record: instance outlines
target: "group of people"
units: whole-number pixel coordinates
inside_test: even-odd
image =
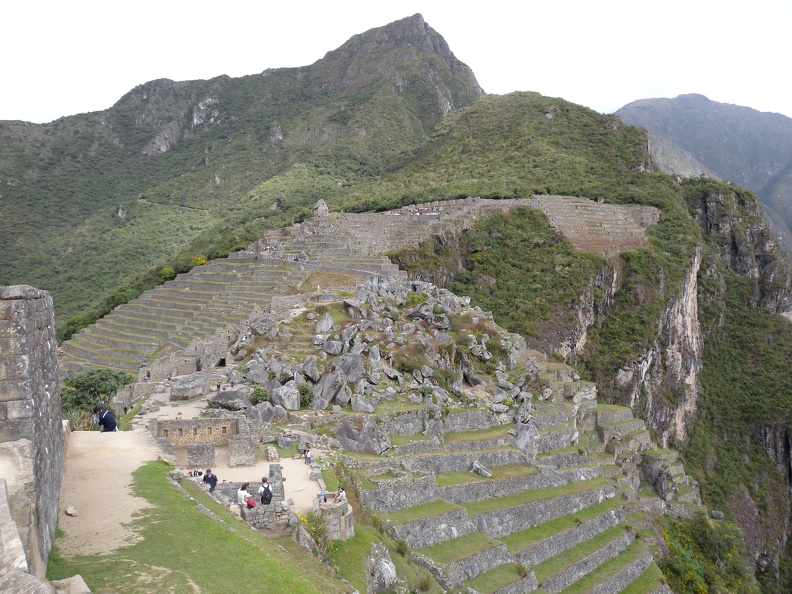
[[[248,510],[256,507],[255,501],[248,490],[249,486],[249,482],[244,482],[237,492],[237,502],[240,507],[246,506]],[[272,497],[272,492],[267,477],[262,477],[260,486],[258,492],[261,504],[266,505],[270,504]]]

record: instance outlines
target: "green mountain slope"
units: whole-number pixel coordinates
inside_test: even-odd
[[[792,253],[792,141],[792,119],[780,114],[760,112],[750,108],[716,102],[697,94],[687,94],[671,99],[646,99],[633,102],[619,109],[616,114],[627,123],[646,128],[653,137],[654,154],[659,166],[665,171],[686,175],[706,174],[727,180],[754,191],[771,214],[770,221],[776,234],[788,253]]]
[[[46,125],[0,122],[0,206],[5,214],[0,222],[0,250],[8,256],[0,264],[0,283],[30,283],[53,292],[59,322],[89,305],[105,292],[118,288],[127,277],[138,274],[190,247],[175,268],[186,267],[197,251],[240,223],[230,214],[248,190],[287,171],[297,163],[308,163],[338,184],[379,175],[393,155],[419,145],[445,113],[472,103],[483,93],[469,68],[454,58],[444,40],[417,15],[356,36],[311,66],[267,71],[259,75],[186,82],[159,80],[137,87],[107,111],[64,118]],[[272,217],[271,202],[259,202],[246,210],[246,220]],[[216,250],[241,247],[256,234],[245,232]],[[289,223],[300,215],[276,217],[275,224]],[[203,233],[205,238],[193,247],[189,243]]]

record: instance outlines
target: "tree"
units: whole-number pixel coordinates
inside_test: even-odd
[[[74,408],[82,410],[88,410],[94,406],[101,405],[107,405],[120,386],[132,383],[134,379],[132,375],[128,373],[106,369],[99,369],[85,372],[72,376],[63,379],[62,401],[64,408]]]

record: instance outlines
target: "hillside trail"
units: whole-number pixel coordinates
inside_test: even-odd
[[[144,499],[133,495],[131,489],[134,471],[149,461],[158,459],[161,451],[145,425],[148,419],[136,418],[128,431],[102,433],[97,431],[73,431],[69,436],[59,510],[59,527],[64,535],[58,542],[60,553],[65,556],[107,554],[121,547],[133,544],[140,538],[129,526],[135,514],[151,505]],[[282,458],[279,463],[283,472],[285,497],[292,500],[295,511],[309,510],[319,488],[318,482],[309,478],[309,467],[305,465],[302,458]],[[263,476],[268,476],[269,462],[261,461],[254,466],[242,467],[228,467],[227,447],[216,447],[216,464],[211,468],[221,481],[250,482],[250,491],[255,494]],[[189,418],[195,416],[206,406],[204,401],[183,404],[165,397],[161,411],[148,417],[167,418]],[[186,473],[186,450],[176,449],[177,466]],[[79,514],[75,517],[66,515],[65,510],[73,506]],[[325,453],[314,449],[314,459],[320,457]]]

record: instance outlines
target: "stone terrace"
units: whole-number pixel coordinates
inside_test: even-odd
[[[414,562],[430,571],[445,589],[467,588],[466,592],[603,592],[670,593],[652,558],[659,545],[647,512],[674,511],[683,497],[668,490],[660,498],[639,474],[644,465],[673,467],[679,483],[695,484],[676,467],[676,458],[664,450],[655,450],[642,420],[634,419],[629,408],[595,403],[585,395],[591,385],[574,380],[568,366],[546,362],[542,379],[554,394],[547,400],[535,403],[531,422],[538,430],[535,452],[517,449],[514,437],[520,430],[479,409],[454,409],[445,414],[443,443],[427,442],[414,412],[380,414],[377,421],[391,434],[394,445],[383,457],[345,454],[345,464],[363,476],[358,486],[359,502],[378,515],[389,535],[410,545]],[[470,471],[476,461],[493,473],[491,477]]]
[[[628,249],[648,246],[645,229],[659,219],[659,212],[651,207],[611,205],[574,197],[542,196],[524,200],[492,200],[472,198],[410,206],[384,213],[331,213],[288,228],[270,232],[257,245],[195,268],[119,307],[93,325],[80,331],[61,346],[60,369],[71,371],[99,368],[110,368],[134,372],[161,355],[186,349],[194,339],[201,339],[230,324],[242,324],[257,306],[263,312],[271,311],[273,298],[292,293],[315,271],[343,272],[358,278],[375,275],[399,278],[403,274],[381,254],[418,243],[438,234],[466,229],[480,216],[522,205],[542,210],[554,226],[567,236],[576,248],[610,255]]]

